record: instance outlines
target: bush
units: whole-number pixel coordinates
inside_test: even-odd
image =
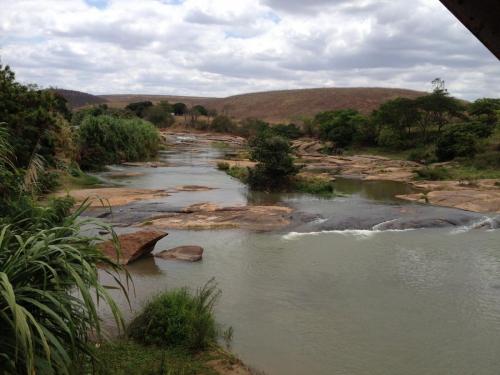
[[[171,113],[172,113],[172,108],[168,103],[164,102],[153,106],[151,106],[144,110],[142,117],[146,120],[152,123],[156,126],[162,128],[168,127],[174,124],[175,120]]]
[[[335,191],[333,183],[329,181],[323,179],[317,178],[296,178],[293,183],[293,190],[304,193],[322,195],[326,195],[331,196]]]
[[[155,156],[158,152],[160,141],[160,137],[158,131],[151,123],[138,119],[122,119],[109,116],[89,116],[84,119],[79,129],[79,159],[81,168],[85,170],[92,170],[99,169],[108,164],[118,163],[124,161],[135,161],[146,160]]]
[[[128,329],[129,336],[138,342],[149,345],[154,345],[162,347],[177,347],[194,351],[201,351],[216,343],[219,333],[214,317],[214,306],[220,294],[214,282],[211,280],[201,288],[193,295],[185,288],[164,292],[152,299],[143,310],[131,323]]]
[[[227,133],[228,132],[234,132],[236,127],[235,125],[229,117],[223,115],[219,115],[214,118],[209,127],[210,130],[217,132]]]
[[[303,134],[300,128],[296,125],[292,123],[287,125],[281,124],[271,127],[272,131],[277,135],[290,139],[296,139],[300,138]]]
[[[407,160],[426,164],[432,163],[436,161],[437,161],[435,155],[435,151],[429,149],[423,148],[416,148],[411,151],[408,155]]]
[[[446,161],[454,159],[456,157],[462,157],[473,158],[478,151],[477,144],[474,133],[468,128],[467,124],[457,124],[445,130],[439,138],[436,144],[436,156],[439,161]]]
[[[217,164],[217,168],[218,170],[227,171],[231,168],[230,167],[229,163],[225,162],[218,162]]]
[[[251,150],[251,159],[259,162],[254,168],[249,169],[248,182],[251,188],[259,190],[273,190],[286,189],[289,185],[291,177],[297,174],[298,169],[294,164],[291,155],[291,148],[288,140],[279,136],[269,136],[268,132],[264,132],[250,142]]]
[[[431,168],[429,167],[425,167],[414,171],[417,175],[417,179],[426,180],[436,181],[441,180],[447,180],[451,178],[451,174],[450,173],[446,168],[438,167]]]
[[[500,169],[500,151],[496,151],[492,150],[493,151],[482,152],[484,153],[477,154],[473,161],[471,163],[473,166],[479,169]]]
[[[329,111],[320,113],[316,115],[315,120],[319,125],[320,133],[320,138],[333,142],[336,147],[343,148],[352,144],[359,127],[367,121],[367,119],[356,111],[348,109],[347,110]]]

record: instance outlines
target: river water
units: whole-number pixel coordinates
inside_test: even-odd
[[[129,317],[153,295],[167,288],[186,286],[197,288],[214,276],[222,293],[217,309],[218,322],[234,328],[232,350],[248,364],[271,375],[316,374],[419,374],[500,374],[500,229],[471,229],[472,224],[489,218],[460,211],[399,202],[392,198],[394,194],[407,191],[407,187],[400,184],[338,180],[336,187],[338,194],[329,198],[306,195],[278,195],[250,194],[242,184],[215,169],[211,160],[219,156],[221,151],[210,147],[179,143],[161,156],[171,166],[156,168],[126,167],[126,171],[143,172],[143,176],[117,180],[121,184],[132,187],[168,189],[181,185],[202,185],[218,188],[212,191],[175,193],[158,203],[179,207],[207,201],[228,205],[247,203],[285,203],[310,216],[311,220],[277,232],[265,233],[238,230],[192,231],[170,230],[169,235],[157,244],[155,251],[182,245],[201,245],[205,249],[203,261],[196,263],[185,263],[152,258],[137,261],[128,267],[134,281],[135,293],[131,292],[132,312],[122,297],[117,299]],[[384,223],[396,220],[432,220],[437,217],[458,218],[458,226],[384,231]]]

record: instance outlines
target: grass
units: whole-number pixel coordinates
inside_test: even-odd
[[[472,181],[480,179],[500,179],[500,170],[496,169],[480,169],[472,165],[457,164],[449,167],[426,167],[416,170],[417,175],[416,180],[429,180],[434,181],[445,180]]]
[[[237,179],[244,183],[246,183],[248,179],[249,172],[247,167],[234,166],[230,166],[229,163],[225,162],[218,162],[216,167],[220,170],[225,172],[232,177]]]
[[[85,188],[100,186],[104,183],[97,177],[87,174],[79,169],[72,169],[68,172],[61,172],[59,176],[60,186],[63,190],[67,190]]]
[[[218,375],[215,371],[207,365],[207,361],[213,360],[215,356],[207,352],[195,355],[191,352],[179,349],[166,349],[154,346],[144,346],[129,339],[101,344],[96,350],[97,357],[104,366],[99,372],[103,375],[198,375]]]
[[[331,196],[335,194],[333,182],[320,178],[313,178],[296,177],[293,181],[291,185],[291,190],[294,192],[299,192],[309,194],[321,195],[326,196]]]

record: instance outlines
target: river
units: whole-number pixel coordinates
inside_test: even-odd
[[[500,229],[472,229],[472,223],[488,220],[486,216],[461,211],[400,202],[391,197],[410,188],[402,184],[383,182],[364,182],[340,179],[336,184],[337,195],[327,198],[296,194],[270,195],[249,193],[244,185],[216,169],[211,161],[220,156],[222,150],[205,145],[197,146],[179,139],[179,143],[160,155],[167,167],[114,167],[145,174],[141,176],[112,180],[125,186],[141,188],[167,189],[182,185],[201,185],[217,188],[209,191],[175,193],[158,203],[179,207],[208,201],[226,205],[269,202],[286,204],[313,218],[284,230],[263,233],[238,230],[195,231],[169,230],[169,235],[157,244],[155,251],[182,245],[199,245],[205,248],[203,261],[196,263],[187,263],[151,258],[140,260],[128,266],[136,291],[131,293],[132,312],[128,310],[125,300],[116,295],[128,318],[153,295],[165,289],[184,286],[195,288],[215,277],[222,294],[217,310],[218,322],[234,328],[232,350],[248,364],[270,375],[321,374],[385,375],[392,374],[499,374],[500,367]],[[437,217],[458,218],[458,226],[395,230],[384,230],[386,221],[422,219],[429,221]]]

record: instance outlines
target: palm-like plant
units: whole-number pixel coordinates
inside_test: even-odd
[[[95,238],[81,237],[81,227],[88,223],[76,219],[85,207],[82,207],[65,221],[64,225],[32,233],[28,232],[18,233],[9,225],[0,226],[0,368],[8,373],[17,374],[21,373],[28,374],[42,373],[67,374],[73,373],[73,367],[82,357],[93,358],[92,347],[89,341],[89,334],[101,335],[100,321],[97,310],[97,305],[101,299],[109,305],[119,326],[123,327],[122,317],[115,303],[99,280],[98,265],[107,266],[102,268],[111,274],[126,294],[125,286],[118,277],[119,266],[107,258],[96,248]]]
[[[118,277],[119,266],[100,252],[96,245],[99,239],[82,236],[82,226],[88,227],[89,221],[78,218],[89,204],[85,203],[69,216],[68,201],[55,201],[48,207],[42,208],[34,206],[33,200],[22,199],[27,192],[26,187],[36,183],[38,163],[34,161],[30,177],[24,179],[25,185],[20,187],[16,194],[1,195],[0,199],[9,200],[18,199],[20,208],[15,215],[0,220],[0,373],[5,374],[73,374],[75,365],[83,359],[94,359],[89,334],[101,335],[100,321],[97,310],[97,305],[101,299],[109,305],[119,327],[123,328],[123,320],[115,303],[99,280],[98,266],[112,275],[118,285],[127,295],[125,286]],[[13,156],[4,130],[0,126],[0,176],[17,172],[11,161]],[[127,283],[129,275],[125,273]]]

